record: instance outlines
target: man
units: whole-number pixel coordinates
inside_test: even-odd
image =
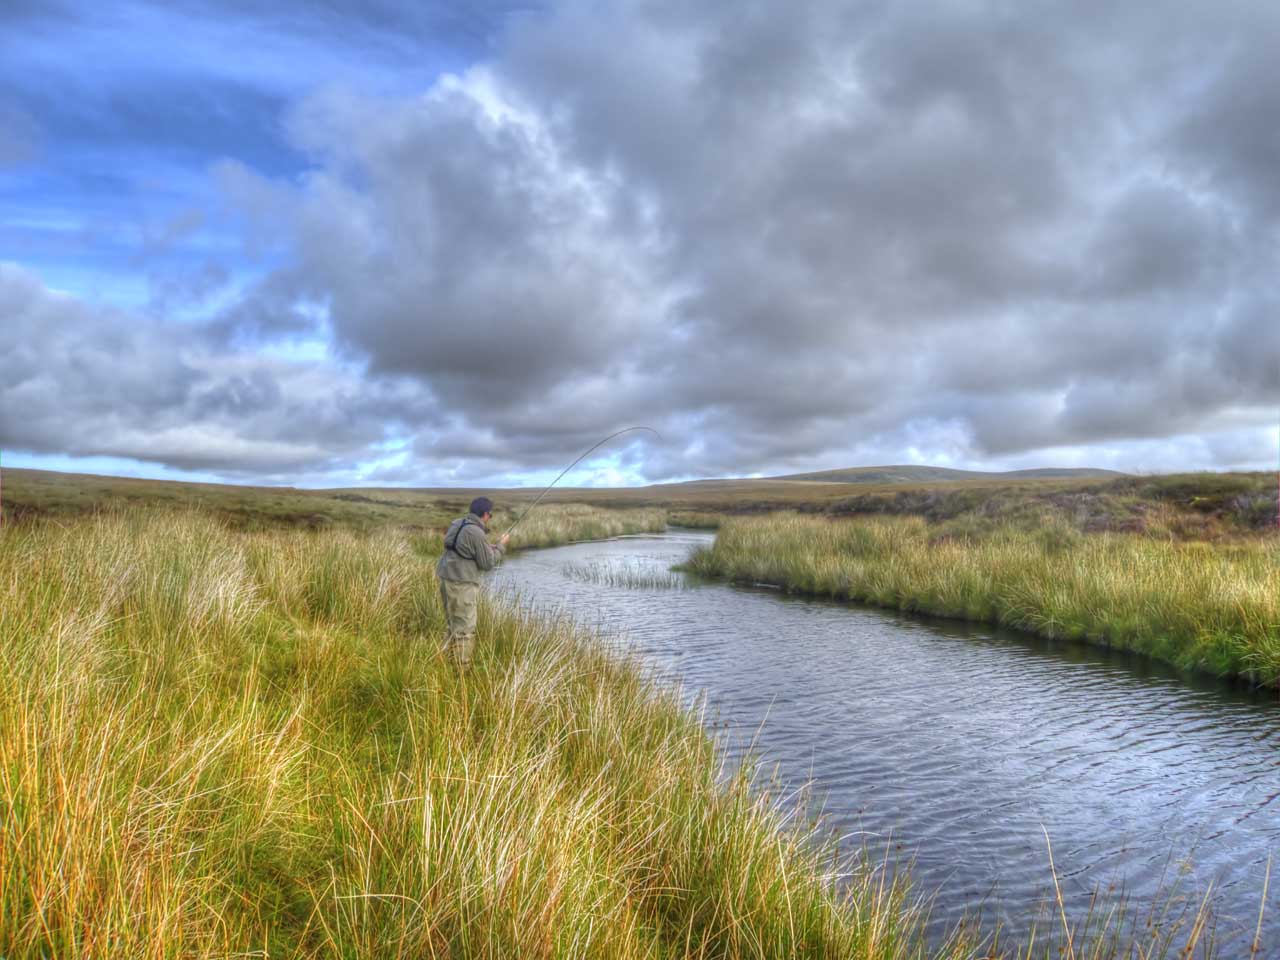
[[[496,544],[490,544],[486,537],[493,506],[489,498],[481,496],[471,502],[469,516],[455,520],[449,527],[444,540],[445,550],[436,567],[447,624],[446,653],[461,668],[469,667],[474,653],[477,606],[481,573],[492,569],[501,560],[510,536],[504,534]]]

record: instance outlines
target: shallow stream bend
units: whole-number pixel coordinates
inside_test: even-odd
[[[1092,890],[1121,884],[1140,906],[1164,883],[1192,896],[1212,882],[1223,957],[1248,956],[1269,857],[1280,852],[1280,710],[1274,695],[1253,694],[1207,678],[1188,679],[1146,659],[1075,644],[1050,643],[998,630],[720,584],[634,587],[603,584],[609,571],[660,578],[710,534],[677,532],[526,552],[511,558],[494,578],[497,590],[516,592],[527,605],[562,612],[623,642],[656,671],[682,684],[690,697],[705,696],[735,758],[754,737],[758,754],[796,788],[811,781],[830,826],[880,857],[887,850],[910,866],[918,893],[934,893],[931,928],[936,934],[982,903],[985,924],[1000,919],[1009,934],[1025,930],[1051,888],[1045,830],[1069,910],[1084,911]],[[1280,875],[1272,878],[1261,956],[1280,956]]]

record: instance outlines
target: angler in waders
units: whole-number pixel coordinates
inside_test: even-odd
[[[447,624],[446,654],[463,670],[470,665],[474,652],[479,586],[482,572],[490,570],[501,560],[509,539],[509,533],[502,536],[496,544],[490,544],[486,537],[488,523],[492,516],[493,505],[490,499],[482,496],[472,500],[469,515],[455,520],[449,527],[444,540],[445,550],[436,567]]]

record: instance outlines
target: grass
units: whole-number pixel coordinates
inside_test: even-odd
[[[1011,523],[1030,529],[1048,522],[1065,522],[1084,532],[1144,532],[1186,540],[1230,540],[1274,533],[1277,528],[1276,476],[1264,473],[1163,475],[1157,476],[1048,477],[906,482],[828,482],[785,480],[715,480],[634,488],[554,489],[545,503],[587,505],[606,510],[665,510],[674,526],[718,527],[721,517],[795,511],[833,516],[918,515],[934,523],[955,523],[973,530]],[[127,479],[8,469],[3,474],[5,515],[11,519],[29,517],[67,518],[123,506],[189,506],[214,514],[238,529],[322,528],[435,530],[464,511],[472,496],[483,492],[514,516],[539,495],[540,489],[493,490],[378,488],[308,490]]]
[[[324,490],[183,483],[8,469],[3,473],[5,517],[11,522],[46,520],[64,522],[92,515],[142,509],[186,509],[217,518],[224,526],[247,532],[287,530],[349,530],[369,533],[394,529],[416,534],[434,543],[453,519],[466,513],[473,492],[458,490],[422,491],[394,489]],[[666,528],[666,511],[652,507],[598,506],[562,501],[541,504],[523,520],[512,538],[513,549],[548,546],[577,540],[598,539],[632,533],[658,532]],[[498,491],[491,533],[495,538],[520,516],[536,496],[536,491]]]
[[[907,956],[915,940],[902,889],[860,873],[837,895],[831,851],[789,826],[770,796],[750,789],[748,771],[723,780],[713,744],[673,695],[568,626],[486,606],[481,615],[482,650],[476,670],[461,677],[437,655],[443,626],[430,565],[399,536],[328,532],[235,533],[208,517],[150,513],[8,528],[0,543],[0,954],[6,958],[60,956],[468,957]]]
[[[478,664],[461,676],[439,654],[443,625],[430,554],[405,531],[239,531],[204,513],[150,510],[106,513],[65,523],[25,523],[0,530],[0,957],[85,957],[746,957],[971,958],[986,952],[959,936],[926,948],[906,886],[881,865],[851,862],[748,767],[727,773],[698,717],[681,708],[678,695],[568,624],[484,604]],[[1107,915],[1087,937],[1096,957],[1168,957],[1202,937],[1195,917],[1117,939],[1118,921]],[[1041,940],[1008,956],[1058,956]]]
[[[1276,476],[1263,473],[1233,474],[1202,473],[1145,477],[1122,476],[1104,480],[937,484],[856,490],[844,499],[824,506],[823,511],[831,515],[882,515],[919,516],[936,523],[953,523],[971,531],[1012,525],[1028,529],[1064,522],[1082,532],[1133,532],[1174,539],[1212,541],[1273,534],[1277,527]]]
[[[1028,528],[1012,523],[985,525],[975,532],[956,525],[930,525],[920,517],[831,520],[792,514],[755,519],[731,519],[720,529],[714,545],[693,555],[686,568],[700,575],[774,584],[808,594],[855,600],[897,609],[1002,624],[1051,638],[1071,638],[1135,650],[1178,666],[1280,686],[1280,540],[1257,539],[1221,544],[1117,533],[1084,533],[1063,521]]]
[[[5,519],[49,518],[63,521],[98,512],[135,508],[187,508],[218,517],[225,525],[246,531],[303,528],[308,529],[342,528],[368,531],[388,526],[427,529],[445,526],[453,516],[464,513],[470,496],[464,491],[449,492],[433,498],[397,499],[387,491],[300,490],[295,488],[205,484],[93,476],[7,468],[3,473]]]
[[[659,509],[607,509],[577,504],[540,506],[526,516],[512,534],[511,545],[513,549],[550,546],[576,541],[605,539],[625,535],[663,532],[668,524],[666,512]],[[491,535],[499,534],[515,522],[519,514],[510,510],[497,512],[490,525]]]
[[[671,589],[678,590],[686,587],[684,576],[678,572],[656,569],[649,565],[631,562],[620,564],[597,562],[573,562],[564,564],[561,569],[567,577],[583,582],[607,586],[651,590]]]
[[[907,888],[885,865],[847,860],[747,768],[727,775],[701,724],[638,669],[571,627],[485,606],[479,669],[460,678],[438,656],[442,623],[432,571],[443,529],[477,490],[301,490],[182,484],[5,470],[6,525],[0,536],[0,956],[342,956],[863,957],[1166,957],[1212,953],[1204,911],[1118,913],[1109,905],[1075,925],[1054,921],[1029,945],[983,949],[962,935],[926,948]],[[1276,547],[1257,533],[1274,523],[1269,478],[1237,475],[884,486],[750,480],[611,491],[557,491],[517,531],[516,548],[658,530],[666,523],[723,527],[715,549],[694,561],[705,572],[1138,648],[1177,663],[1277,682]],[[909,514],[869,520],[743,519],[782,505],[816,514]],[[490,491],[499,504],[496,536],[538,491]]]
[[[669,521],[670,526],[683,528],[698,529],[716,529],[722,524],[726,514],[706,511],[686,510],[681,510],[670,515]]]

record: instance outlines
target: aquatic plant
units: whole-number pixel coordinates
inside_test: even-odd
[[[683,589],[686,585],[684,577],[678,572],[661,569],[633,561],[620,564],[600,561],[582,562],[563,563],[561,569],[565,576],[578,581],[607,586],[637,589]]]

